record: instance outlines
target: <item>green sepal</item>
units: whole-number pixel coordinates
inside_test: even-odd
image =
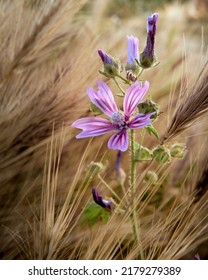
[[[136,63],[142,68],[144,69],[153,68],[159,65],[160,63],[160,61],[157,61],[157,59],[155,55],[153,61],[150,61],[149,58],[146,58],[142,61],[144,62],[141,62],[142,54],[140,54],[140,61],[137,59],[135,59]]]
[[[171,162],[171,155],[169,149],[167,147],[160,145],[158,146],[154,149],[153,149],[152,153],[153,151],[153,156],[156,161],[160,164],[163,164]]]
[[[170,148],[170,153],[172,157],[181,158],[183,158],[185,156],[186,152],[185,146],[184,145],[179,143],[177,143],[173,144]]]
[[[94,202],[90,202],[92,203],[87,204],[83,212],[83,217],[82,215],[81,223],[82,225],[87,224],[90,228],[94,226],[97,222],[101,220],[102,221],[106,224],[110,217],[110,213],[105,210],[100,206]]]
[[[157,131],[153,125],[151,124],[150,124],[145,127],[145,128],[151,136],[152,133],[157,139],[158,140],[159,140],[159,136]]]

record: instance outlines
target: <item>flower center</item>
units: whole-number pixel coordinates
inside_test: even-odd
[[[113,113],[111,117],[112,117],[112,121],[113,125],[117,128],[116,129],[120,130],[127,129],[127,123],[126,123],[123,115],[118,112],[114,112],[116,113]]]

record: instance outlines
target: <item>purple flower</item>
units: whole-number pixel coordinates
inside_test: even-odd
[[[127,130],[132,129],[141,128],[151,123],[151,119],[150,118],[155,112],[148,114],[136,114],[130,121],[130,117],[134,112],[146,93],[149,87],[149,82],[145,82],[143,88],[141,82],[136,82],[130,86],[126,93],[124,98],[123,105],[124,115],[120,113],[117,107],[112,93],[109,87],[102,81],[98,81],[98,92],[91,88],[88,89],[88,95],[92,103],[98,107],[102,112],[111,118],[111,121],[103,118],[95,117],[88,117],[79,119],[74,122],[71,126],[84,130],[75,137],[79,138],[92,137],[97,136],[105,134],[109,132],[116,132],[110,138],[108,142],[108,147],[109,149],[125,151],[128,149],[128,134]]]
[[[112,60],[110,56],[103,51],[102,50],[98,50],[98,53],[104,64],[107,64],[112,65]]]
[[[146,46],[143,52],[143,53],[140,54],[140,64],[145,68],[147,68],[151,66],[155,61],[155,57],[154,48],[155,44],[156,28],[156,24],[158,19],[158,15],[159,14],[155,13],[153,15],[148,17],[147,24],[147,37]]]
[[[131,35],[132,36],[127,36],[128,44],[128,64],[132,64],[135,63],[135,59],[138,59],[139,57],[138,43],[139,44],[138,38],[135,37]]]
[[[113,205],[114,204],[110,201],[108,201],[102,198],[101,194],[100,196],[99,194],[96,189],[97,188],[93,188],[92,191],[93,198],[96,204],[100,205],[103,209],[104,208],[111,210],[111,209]]]

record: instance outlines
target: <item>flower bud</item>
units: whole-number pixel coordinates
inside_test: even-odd
[[[155,12],[152,16],[148,17],[147,24],[147,37],[146,46],[144,50],[140,55],[140,60],[139,58],[140,66],[143,68],[149,68],[153,66],[156,62],[155,51],[154,52],[155,45],[156,29],[156,25],[158,18],[158,14],[156,13]]]
[[[154,172],[149,170],[145,175],[144,179],[147,183],[151,183],[153,185],[157,185],[158,181],[158,175]]]
[[[89,165],[89,174],[93,174],[92,173],[95,175],[96,175],[105,170],[106,167],[100,162],[96,162],[92,161]]]
[[[183,158],[186,152],[184,145],[179,143],[176,143],[172,145],[170,149],[170,153],[172,157],[181,158]]]
[[[118,61],[111,56],[107,54],[103,51],[102,50],[98,50],[98,53],[103,63],[104,67],[104,72],[100,71],[100,73],[108,77],[114,78],[115,76],[120,75],[121,70],[121,66]]]
[[[156,112],[156,114],[153,114],[151,117],[151,119],[156,119],[159,114],[159,105],[151,100],[150,99],[146,99],[145,101],[140,103],[138,106],[139,113],[146,114],[154,112]]]
[[[159,146],[156,147],[153,151],[153,156],[156,161],[160,164],[169,163],[171,160],[171,155],[169,149],[167,147],[159,145]]]
[[[132,36],[127,36],[128,44],[128,61],[126,67],[125,67],[127,75],[127,79],[133,81],[133,82],[137,80],[137,77],[141,70],[139,69],[141,69],[136,61],[138,61],[139,57],[139,51],[138,47],[139,43],[138,38],[135,37],[131,35]]]
[[[107,210],[112,210],[114,207],[114,205],[112,201],[103,199],[104,198],[100,195],[99,194],[96,189],[97,188],[93,188],[92,191],[93,198],[96,204],[100,205],[101,207],[106,209]]]

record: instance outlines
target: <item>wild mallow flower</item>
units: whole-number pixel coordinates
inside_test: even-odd
[[[140,71],[140,67],[138,65],[136,61],[138,61],[139,57],[139,42],[138,38],[135,37],[131,35],[132,36],[127,36],[128,46],[128,60],[127,64],[125,68],[127,73],[127,79],[132,81],[136,81],[137,79],[137,75],[138,75]]]
[[[131,129],[141,128],[146,126],[152,122],[150,118],[154,113],[154,112],[147,114],[136,114],[133,118],[132,116],[136,109],[138,105],[145,95],[149,87],[149,82],[145,81],[144,86],[142,86],[142,83],[138,81],[132,84],[128,89],[124,97],[123,104],[123,114],[119,111],[116,104],[112,93],[109,87],[103,81],[98,81],[98,92],[91,88],[88,89],[88,95],[92,103],[98,107],[102,112],[110,118],[110,120],[98,117],[87,117],[76,120],[71,126],[84,130],[75,137],[80,138],[92,137],[102,135],[111,132],[115,132],[110,138],[108,142],[108,148],[115,150],[126,151],[128,148],[128,130]]]
[[[146,46],[144,50],[140,55],[140,65],[144,68],[148,68],[152,66],[155,62],[156,61],[154,48],[155,48],[156,27],[156,25],[158,19],[158,15],[159,14],[155,13],[154,14],[148,17],[147,24],[147,37]]]
[[[103,63],[104,67],[104,72],[100,71],[101,73],[108,77],[114,77],[120,74],[121,70],[121,67],[118,61],[111,56],[104,52],[104,51],[100,49],[99,48],[98,53]]]
[[[100,205],[101,207],[106,209],[107,210],[111,210],[113,208],[113,204],[112,201],[110,201],[103,199],[104,198],[100,195],[99,194],[96,189],[97,188],[92,188],[92,192],[93,198],[96,204]]]

